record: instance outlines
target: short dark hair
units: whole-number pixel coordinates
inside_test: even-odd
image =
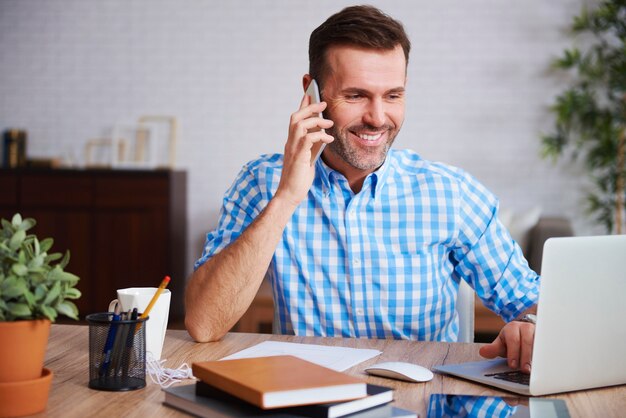
[[[398,44],[402,47],[407,65],[409,60],[410,42],[402,24],[373,6],[362,5],[348,7],[331,16],[312,32],[309,41],[309,74],[322,83],[327,70],[326,53],[330,47],[339,45],[360,47],[368,49],[393,50]]]

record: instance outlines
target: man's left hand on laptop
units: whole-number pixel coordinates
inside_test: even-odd
[[[534,339],[535,325],[531,323],[517,321],[513,321],[506,324],[501,330],[497,338],[491,343],[480,348],[480,355],[487,358],[506,357],[509,367],[515,369],[519,369],[523,372],[530,373],[531,369],[532,352]]]

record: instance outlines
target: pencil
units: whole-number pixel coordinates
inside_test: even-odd
[[[149,313],[158,299],[163,290],[165,289],[168,284],[170,280],[170,276],[165,276],[159,287],[156,291],[149,303],[142,314],[140,315],[140,319],[145,319],[149,314]]]
[[[149,313],[158,299],[160,295],[167,286],[170,281],[170,276],[165,276],[149,303],[145,309],[140,316],[139,319],[144,319],[148,317]],[[141,323],[138,323],[136,329],[136,333],[141,326]]]

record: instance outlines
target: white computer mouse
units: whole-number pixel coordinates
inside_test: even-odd
[[[419,365],[405,362],[397,362],[386,362],[380,363],[367,367],[365,370],[368,374],[385,377],[412,382],[423,382],[430,381],[434,376],[431,370]]]

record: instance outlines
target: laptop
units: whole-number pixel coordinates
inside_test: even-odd
[[[626,384],[626,235],[605,236],[549,238],[544,245],[541,280],[532,362],[532,371],[529,376],[508,368],[505,358],[452,365],[436,366],[434,370],[528,396],[535,396],[624,384]]]

